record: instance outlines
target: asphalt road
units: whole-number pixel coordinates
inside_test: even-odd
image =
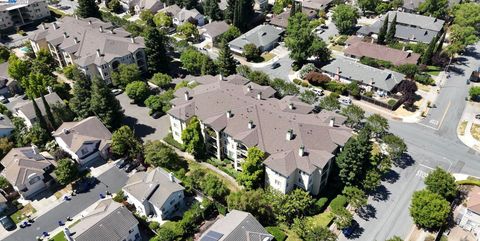
[[[122,188],[126,182],[128,178],[125,172],[115,167],[113,167],[98,177],[101,182],[92,189],[86,193],[79,194],[71,199],[71,201],[66,201],[37,218],[34,223],[30,227],[22,229],[19,228],[9,236],[4,239],[6,241],[34,241],[37,236],[41,236],[44,231],[50,232],[58,227],[58,221],[60,220],[64,221],[67,216],[73,217],[80,213],[99,199],[99,193],[105,193],[107,189],[112,193],[116,192]]]
[[[386,200],[370,198],[370,214],[363,218],[358,215],[354,216],[360,227],[354,235],[348,239],[341,235],[339,240],[385,240],[395,235],[405,238],[410,231],[413,223],[408,211],[412,193],[424,187],[423,178],[434,168],[439,166],[453,173],[464,173],[475,176],[480,176],[480,157],[478,153],[464,145],[457,137],[456,129],[465,105],[465,100],[469,87],[466,82],[472,71],[480,66],[480,43],[471,48],[451,69],[450,77],[444,83],[436,102],[437,108],[432,109],[424,120],[417,124],[412,124],[390,121],[390,131],[404,139],[408,147],[408,158],[398,167],[394,168],[395,172],[391,175],[390,182],[383,182],[385,188],[380,193],[389,194]]]
[[[253,68],[251,69],[262,71],[269,75],[272,79],[275,78],[279,78],[287,81],[289,80],[288,76],[291,69],[291,66],[294,61],[287,55],[275,62],[280,64],[279,68],[272,69],[270,64],[261,68]]]

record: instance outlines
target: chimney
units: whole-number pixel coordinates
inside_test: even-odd
[[[436,19],[435,17],[434,22],[437,22],[437,18]]]
[[[260,100],[262,99],[262,92],[261,91],[257,93],[257,99]]]
[[[224,78],[222,74],[219,74],[219,80],[222,81],[224,80]]]
[[[406,47],[407,46],[403,46],[402,49],[402,51],[405,51]]]
[[[135,41],[135,38],[134,37],[130,37],[131,44],[132,42],[134,45]]]
[[[113,28],[112,30],[110,30],[111,35],[112,34],[115,34],[115,32]]]
[[[47,86],[47,90],[49,94],[53,93],[53,88],[51,86]]]
[[[300,146],[299,151],[298,153],[300,157],[304,156],[305,152],[305,148],[302,144],[302,146]]]
[[[97,57],[101,57],[101,54],[100,49],[97,49],[96,51]]]
[[[373,45],[374,41],[374,38],[372,38],[371,42]]]
[[[63,32],[64,39],[65,38],[69,37],[68,36],[66,32]]]
[[[69,132],[70,132],[68,128],[63,128],[62,131],[64,134],[69,134]]]
[[[79,19],[78,15],[75,15],[75,19],[78,20],[79,20]]]
[[[375,82],[373,78],[371,78],[370,81],[370,85],[373,85]]]
[[[99,28],[99,32],[102,33],[103,33],[103,26],[100,26]]]
[[[88,20],[88,24],[91,25],[92,23],[92,21],[90,20]]]
[[[337,67],[336,70],[336,74],[339,75],[340,73],[340,67]]]
[[[46,30],[46,26],[44,22],[42,22],[41,25],[42,29],[45,30]]]
[[[169,179],[171,182],[175,182],[173,173],[171,171],[169,174]]]
[[[254,127],[253,122],[251,119],[248,123],[248,129],[253,129]]]
[[[426,31],[425,30],[424,35],[427,35],[428,33],[428,31]]]
[[[292,103],[289,104],[289,109],[292,110],[295,108],[294,104]]]
[[[293,138],[293,130],[291,129],[289,129],[286,134],[286,140],[292,140]]]
[[[38,155],[36,154],[40,154],[39,153],[38,147],[34,144],[32,142],[31,147],[33,154]]]
[[[227,118],[232,118],[233,114],[232,116],[232,111],[230,110],[229,109],[226,113]]]
[[[74,37],[74,42],[75,44],[79,43],[78,38],[76,37]]]
[[[188,101],[190,99],[189,92],[187,91],[185,91],[184,96],[186,101]]]
[[[55,31],[58,27],[55,21],[54,23],[53,21],[52,26]]]
[[[248,85],[247,87],[247,91],[250,92],[252,89],[251,85]]]
[[[332,117],[329,122],[329,126],[332,127],[334,127],[335,122],[335,118],[333,117]]]

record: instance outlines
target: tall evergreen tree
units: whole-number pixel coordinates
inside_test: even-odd
[[[387,14],[384,22],[382,26],[379,31],[378,36],[377,42],[380,44],[384,44],[385,43],[386,33],[387,35],[388,25],[389,15]]]
[[[233,25],[239,28],[242,32],[246,31],[249,23],[254,13],[254,8],[253,10],[254,5],[253,0],[239,0],[235,2],[235,4],[233,18]]]
[[[97,18],[101,18],[101,13],[100,13],[98,5],[97,5],[95,0],[78,0],[78,7],[76,10],[76,14],[81,17],[84,18],[93,17]]]
[[[444,32],[441,36],[439,41],[434,51],[434,54],[440,54],[442,50],[446,35],[446,32]]]
[[[227,0],[227,7],[225,11],[224,12],[224,19],[226,20],[230,20],[228,21],[233,22],[234,14],[237,0]]]
[[[429,44],[428,48],[425,51],[422,56],[421,62],[423,63],[421,64],[426,64],[426,65],[431,63],[431,60],[433,56],[435,48],[436,48],[437,37],[434,37]]]
[[[92,90],[90,102],[90,108],[91,112],[97,116],[107,128],[111,129],[115,129],[120,125],[123,118],[123,115],[119,101],[115,97],[110,90],[105,81],[95,76],[92,82]]]
[[[43,130],[48,130],[48,128],[47,123],[38,106],[34,98],[32,97],[30,97],[31,101],[32,101],[36,117],[41,128],[45,129]]]
[[[50,106],[46,100],[43,93],[40,91],[41,98],[44,106],[45,111],[49,124],[49,130],[52,131],[56,130],[58,128],[57,123],[52,112],[50,108]]]
[[[218,70],[224,77],[234,74],[236,70],[236,64],[231,51],[229,47],[227,42],[223,41],[221,45],[222,45],[217,62],[218,68]]]
[[[149,27],[146,34],[145,39],[145,51],[147,59],[147,64],[148,72],[152,75],[159,72],[166,71],[168,68],[168,58],[166,52],[167,38],[164,32],[162,32],[155,27]]]
[[[397,15],[395,15],[391,23],[386,36],[386,42],[388,43],[392,43],[394,41],[395,37],[396,29],[397,19]]]
[[[196,7],[198,3],[198,0],[181,0],[181,5],[187,9],[192,9]]]
[[[90,108],[91,90],[92,82],[82,73],[76,68],[73,77],[74,82],[73,91],[73,97],[69,100],[69,105],[72,110],[78,117],[82,119],[90,116]]]
[[[216,21],[217,20],[221,20],[222,16],[220,8],[217,0],[205,0],[203,4],[204,11],[207,16],[212,20]]]

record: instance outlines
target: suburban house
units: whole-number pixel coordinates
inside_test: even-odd
[[[480,187],[474,185],[469,192],[466,201],[465,205],[459,205],[456,209],[454,213],[455,221],[459,226],[465,230],[471,232],[475,236],[477,241],[480,240]]]
[[[144,40],[142,37],[134,37],[128,32],[121,28],[115,28],[113,24],[109,22],[104,22],[95,18],[80,19],[80,18],[66,16],[48,25],[44,24],[29,38],[35,53],[42,49],[48,49],[61,68],[66,67],[68,65],[75,65],[89,77],[97,76],[110,83],[112,72],[116,70],[120,64],[136,64],[142,72],[146,70],[146,60]]]
[[[415,12],[420,5],[422,3],[426,1],[424,0],[404,0],[403,3],[402,10],[406,12]],[[460,3],[462,1],[460,0],[449,0],[449,5],[450,7]]]
[[[389,18],[389,25],[393,20],[396,15],[397,16],[397,20],[395,37],[401,41],[410,42],[430,43],[433,38],[437,37],[442,30],[444,25],[445,21],[437,18],[426,16],[403,12],[397,11],[389,11],[387,14],[383,15],[379,20],[375,21],[372,25],[368,26],[364,26],[359,29],[357,33],[362,36],[367,36],[373,34],[377,35],[384,22],[388,13]]]
[[[60,148],[72,156],[72,158],[78,162],[83,167],[91,161],[97,160],[100,158],[106,159],[108,157],[112,134],[95,115],[79,121],[73,122],[65,122],[52,134]]]
[[[14,126],[10,119],[6,116],[2,114],[0,114],[0,137],[6,137],[10,136],[13,130],[14,130]]]
[[[248,241],[254,241],[252,240],[261,241],[270,241],[274,240],[273,235],[269,234],[266,230],[250,213],[242,211],[236,210],[232,210],[225,216],[219,219],[209,228],[203,233],[199,239],[199,241],[241,241],[239,240]]]
[[[261,10],[265,10],[268,6],[268,0],[254,0],[254,10],[261,11]],[[227,9],[228,5],[228,1],[226,0],[219,0],[218,2],[220,11],[221,10],[224,11]],[[200,0],[203,2],[206,0]]]
[[[159,0],[122,0],[120,1],[123,7],[128,10],[129,8],[133,7],[135,12],[138,14],[142,11],[146,10],[150,10],[152,13],[156,13],[160,10],[164,8],[164,3]]]
[[[274,15],[270,20],[269,24],[280,28],[285,29],[288,27],[288,19],[290,16],[290,9],[279,14]]]
[[[329,6],[332,1],[333,0],[295,0],[300,3],[301,3],[302,7],[303,8],[309,10],[313,10],[317,12],[321,10],[324,10],[329,7]]]
[[[38,122],[33,103],[30,99],[25,101],[22,101],[16,104],[12,102],[11,109],[13,115],[22,118],[27,127],[31,127],[34,123]],[[63,101],[54,91],[44,96],[46,101],[51,108],[54,105],[64,105]],[[45,107],[41,98],[40,97],[35,99],[35,101],[41,112],[44,117],[46,117]]]
[[[73,241],[91,241],[95,240],[108,241],[138,241],[142,240],[138,226],[139,222],[125,206],[110,199],[102,199],[87,208],[78,223],[74,224],[68,228],[64,228],[64,234]]]
[[[320,69],[328,76],[337,81],[348,83],[355,81],[366,91],[376,92],[382,95],[387,95],[395,92],[396,87],[405,79],[405,75],[385,68],[384,70],[365,65],[353,60],[339,57]]]
[[[356,36],[350,36],[346,43],[346,48],[344,51],[344,55],[348,57],[359,59],[363,57],[367,57],[371,58],[390,62],[394,65],[413,64],[417,64],[420,58],[419,54],[392,48],[382,45],[362,41],[363,39]]]
[[[237,170],[241,170],[241,164],[246,157],[248,148],[257,147],[267,153],[268,157],[264,162],[266,170],[266,185],[276,189],[284,194],[298,187],[316,195],[326,183],[330,169],[330,164],[337,152],[351,136],[351,130],[343,125],[345,118],[332,112],[313,113],[314,107],[301,102],[297,97],[288,96],[280,100],[273,98],[276,92],[273,88],[256,84],[238,75],[234,75],[227,78],[213,78],[210,83],[201,84],[193,89],[183,88],[177,90],[174,94],[176,98],[171,101],[172,109],[168,112],[170,119],[173,138],[182,144],[181,133],[186,127],[189,120],[195,116],[200,120],[202,130],[208,153],[220,160],[226,159],[232,161],[234,166]]]
[[[239,54],[243,54],[243,47],[248,44],[253,44],[262,52],[269,51],[273,49],[281,39],[281,35],[285,31],[270,25],[260,25],[243,34],[237,38],[229,42],[230,49],[235,53]]]
[[[9,28],[19,27],[48,17],[50,16],[50,11],[48,8],[48,3],[44,0],[25,0],[23,1],[4,1],[0,2],[0,30],[5,30]]]
[[[160,168],[156,168],[147,173],[148,172],[137,172],[131,176],[122,190],[123,190],[128,202],[136,207],[137,212],[141,215],[149,217],[157,221],[161,221],[171,218],[173,214],[183,206],[184,202],[184,187],[180,185],[180,181],[171,174]]]
[[[20,88],[15,80],[7,78],[8,77],[1,76],[1,72],[0,75],[0,95],[5,97],[9,97],[14,96],[18,91],[19,93]]]
[[[212,44],[218,42],[223,33],[225,33],[230,27],[230,25],[224,21],[214,21],[212,22],[207,24],[200,28],[200,32],[204,39],[212,43]]]
[[[48,183],[53,180],[49,174],[54,170],[54,165],[41,154],[36,146],[29,147],[13,148],[1,161],[1,163],[4,168],[0,174],[4,177],[11,183],[13,187],[24,199],[28,199],[42,191],[48,187]]]
[[[203,15],[195,9],[191,9],[189,10],[185,8],[180,8],[177,4],[173,4],[159,11],[161,11],[167,13],[171,15],[173,19],[173,23],[178,26],[179,25],[181,25],[186,22],[190,22],[194,23],[198,26],[202,26],[205,24],[205,20]]]

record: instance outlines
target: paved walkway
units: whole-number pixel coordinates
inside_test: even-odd
[[[480,121],[475,118],[475,115],[478,114],[478,110],[480,109],[480,103],[472,102],[467,102],[461,118],[459,124],[458,122],[457,134],[459,139],[467,146],[475,150],[480,152],[480,141],[476,139],[472,136],[471,129],[474,123],[475,124],[480,124]],[[460,126],[464,125],[465,121],[466,123],[464,133],[460,133]]]

